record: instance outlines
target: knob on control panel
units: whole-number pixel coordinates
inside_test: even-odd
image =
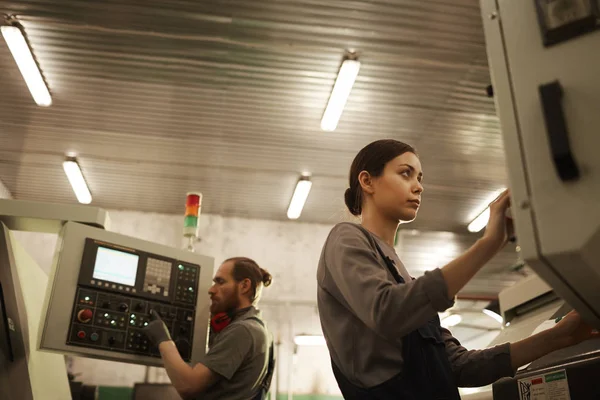
[[[115,337],[112,336],[108,338],[108,342],[110,346],[111,344],[111,346],[115,344],[116,340]]]
[[[79,311],[77,315],[77,319],[82,323],[86,323],[90,322],[93,317],[93,313],[92,310],[88,309],[83,309]]]
[[[126,303],[121,303],[119,306],[119,310],[122,312],[127,312],[129,307]]]

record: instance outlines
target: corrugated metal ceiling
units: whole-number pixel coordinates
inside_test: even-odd
[[[494,190],[505,185],[504,154],[493,101],[485,96],[485,87],[490,83],[478,0],[399,1],[234,0],[226,1],[36,1],[2,1],[0,13],[16,14],[25,28],[52,92],[54,104],[48,109],[36,107],[3,41],[0,45],[0,122],[0,176],[16,198],[65,202],[76,201],[60,165],[66,152],[76,152],[94,196],[95,206],[180,214],[186,191],[199,189],[205,193],[203,212],[267,219],[283,219],[296,181],[302,171],[313,172],[313,190],[301,217],[303,221],[333,223],[345,217],[343,198],[349,165],[357,151],[372,140],[389,137],[406,141],[418,147],[426,175],[424,201],[419,217],[410,229],[464,231],[474,209]],[[363,66],[336,132],[320,131],[320,120],[344,52],[348,49],[356,50]]]

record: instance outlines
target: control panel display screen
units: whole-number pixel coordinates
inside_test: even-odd
[[[135,286],[139,257],[138,255],[103,247],[98,247],[93,273],[93,278],[109,282],[131,286]]]

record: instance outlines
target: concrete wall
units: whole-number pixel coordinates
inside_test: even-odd
[[[10,192],[6,186],[4,185],[2,181],[0,181],[0,199],[11,199],[12,197],[11,193]]]

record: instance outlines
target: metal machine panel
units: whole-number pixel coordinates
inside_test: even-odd
[[[167,325],[183,359],[189,362],[196,362],[206,353],[209,315],[209,300],[206,294],[211,284],[214,262],[212,258],[190,252],[145,241],[73,222],[67,222],[59,236],[46,297],[46,312],[41,321],[40,348],[63,353],[102,359],[158,366],[162,365],[157,348],[151,345],[141,329],[148,323],[150,308],[158,311]]]
[[[27,319],[23,312],[24,306],[20,287],[15,279],[14,262],[10,240],[10,232],[4,224],[0,223],[0,310],[2,317],[0,324],[0,380],[0,398],[10,400],[32,400],[33,396],[27,362],[26,350],[24,340],[24,335],[27,331]],[[19,381],[18,385],[11,384]]]
[[[579,36],[572,34],[554,37],[550,46],[543,33],[538,6],[553,7],[552,2],[494,0],[481,0],[489,63],[491,67],[497,107],[501,121],[518,239],[524,260],[551,286],[556,293],[581,313],[585,320],[596,327],[600,327],[600,185],[600,136],[597,131],[600,124],[600,80],[598,76],[600,65],[600,30]],[[555,31],[560,33],[560,20],[567,24],[586,10],[577,8],[587,1],[568,1],[551,11]],[[589,12],[598,12],[593,6]]]
[[[64,358],[60,355],[37,351],[36,345],[40,316],[42,312],[43,298],[48,279],[44,272],[11,234],[6,227],[2,224],[2,238],[0,276],[2,287],[4,328],[0,334],[0,341],[4,341],[2,357],[6,360],[0,366],[0,382],[7,380],[1,386],[2,399],[28,399],[61,400],[71,397]]]
[[[51,233],[59,233],[65,221],[72,221],[97,227],[106,229],[110,229],[110,220],[107,211],[96,207],[81,205],[73,205],[46,203],[21,200],[16,200],[0,199],[0,222],[2,222],[11,230]]]

